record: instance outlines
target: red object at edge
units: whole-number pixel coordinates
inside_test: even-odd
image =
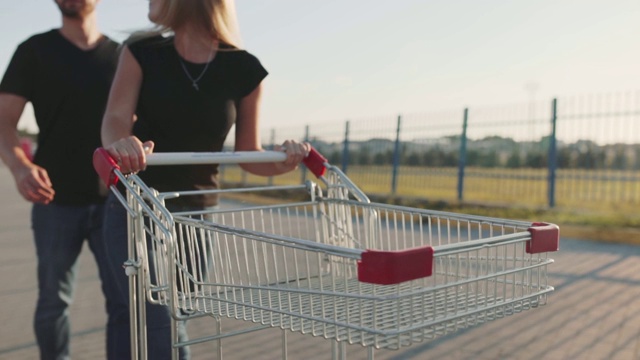
[[[539,222],[535,222],[528,229],[531,235],[531,240],[527,241],[526,246],[526,253],[533,254],[547,252],[554,252],[559,250],[559,227],[554,224]]]
[[[383,285],[397,284],[403,282],[429,276],[432,274],[433,268],[434,249],[430,246],[426,246],[400,251],[386,251],[368,250],[363,253],[360,261],[358,261],[358,280],[362,282]]]
[[[308,155],[303,161],[304,165],[318,178],[322,177],[326,171],[325,163],[327,162],[327,159],[320,154],[316,149],[312,147]]]
[[[120,169],[117,163],[104,148],[99,148],[94,151],[93,158],[93,164],[94,168],[100,177],[107,187],[110,187],[118,183],[118,179],[114,172],[115,169]]]

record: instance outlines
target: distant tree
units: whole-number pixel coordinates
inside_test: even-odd
[[[379,166],[388,165],[387,160],[387,158],[383,152],[378,152],[373,155],[373,164]]]
[[[481,141],[486,142],[490,142],[497,145],[504,146],[513,146],[517,144],[516,141],[510,138],[506,138],[501,136],[493,135],[489,136],[485,136]]]
[[[540,150],[544,151],[547,149],[549,149],[551,142],[551,136],[543,136],[540,141],[539,144],[540,145],[539,148]]]
[[[572,152],[570,148],[568,147],[563,147],[558,149],[557,154],[557,167],[565,169],[572,168],[575,166],[572,162]]]
[[[497,152],[494,150],[488,150],[490,151],[481,152],[478,161],[479,161],[478,166],[491,168],[492,167],[497,167],[499,163],[498,158]]]
[[[506,167],[509,168],[517,168],[521,167],[522,163],[520,152],[516,150],[511,153],[508,158],[506,163]]]
[[[605,156],[603,152],[596,149],[589,148],[584,151],[580,151],[577,156],[576,161],[576,167],[583,169],[600,169],[604,167],[604,160]]]
[[[525,159],[525,165],[526,167],[535,168],[544,168],[546,165],[546,157],[543,153],[535,151],[531,151],[526,154]]]
[[[627,168],[627,159],[624,148],[617,148],[614,155],[611,166],[614,169],[619,170],[623,170]]]
[[[443,166],[451,167],[455,167],[459,165],[458,160],[458,153],[454,151],[444,152]]]
[[[437,167],[445,166],[446,164],[447,157],[444,151],[438,147],[433,147],[426,151],[423,155],[423,162],[426,166]]]
[[[418,166],[422,165],[422,161],[420,154],[419,154],[415,152],[411,152],[407,157],[406,161],[408,166]]]
[[[466,164],[469,166],[477,166],[479,165],[480,153],[476,150],[467,150],[466,157]]]
[[[442,138],[446,139],[449,144],[456,145],[460,143],[462,137],[459,135],[448,135],[450,136],[445,136]]]
[[[342,152],[337,150],[333,150],[328,156],[327,159],[330,164],[338,165],[342,163]]]
[[[366,146],[362,146],[359,150],[354,156],[355,159],[357,164],[362,165],[371,165],[372,161],[371,150]]]
[[[378,165],[391,165],[393,162],[393,151],[391,150],[387,150],[385,151],[376,153],[373,157],[373,164]]]
[[[399,164],[406,165],[408,164],[408,159],[407,161],[409,151],[408,149],[408,145],[405,143],[401,143],[400,145],[399,152],[399,156],[398,158]]]

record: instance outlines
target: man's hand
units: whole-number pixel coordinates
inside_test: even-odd
[[[31,165],[23,167],[13,172],[14,177],[18,190],[23,197],[28,201],[36,203],[48,204],[53,200],[55,193],[47,172],[45,169],[34,164],[29,164]]]

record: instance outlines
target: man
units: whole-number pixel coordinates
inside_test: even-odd
[[[32,225],[38,262],[38,281],[39,291],[34,320],[34,328],[42,359],[65,359],[69,357],[70,326],[67,312],[72,299],[75,282],[77,260],[85,239],[97,262],[109,311],[109,289],[104,271],[105,253],[101,238],[104,195],[91,161],[93,151],[100,146],[100,126],[118,56],[119,45],[102,34],[97,28],[96,6],[100,0],[54,0],[62,13],[62,27],[32,36],[18,46],[0,84],[0,156],[11,171],[20,194],[28,201],[32,202]],[[27,102],[31,102],[40,131],[37,140],[37,150],[32,162],[20,145],[16,130],[17,124]]]

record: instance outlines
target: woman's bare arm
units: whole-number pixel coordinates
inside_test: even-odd
[[[145,148],[147,153],[153,149],[153,143],[144,144],[136,137],[132,135],[132,130],[135,119],[135,111],[143,76],[141,68],[129,49],[125,46],[121,54],[118,66],[111,89],[101,129],[101,138],[104,147],[113,157],[117,159],[123,172],[136,171],[142,170],[146,167]]]
[[[235,145],[235,151],[262,151],[259,134],[259,107],[262,89],[262,84],[261,84],[239,102],[237,113]],[[279,163],[270,163],[240,164],[243,169],[256,175],[269,176],[282,174],[294,170],[306,155],[309,150],[309,145],[292,140],[287,140],[281,145],[276,146],[274,150],[283,150],[287,155],[286,161]]]

